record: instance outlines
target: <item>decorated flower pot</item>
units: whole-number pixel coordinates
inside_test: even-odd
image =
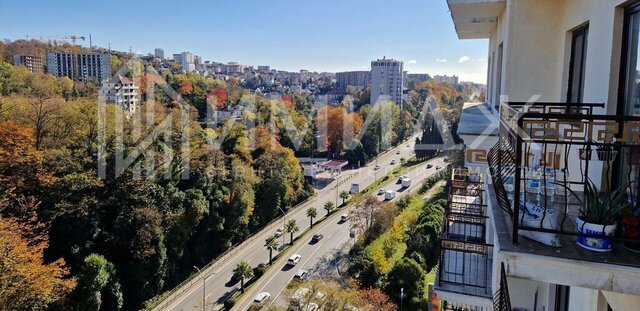
[[[585,222],[580,217],[576,218],[576,223],[578,235],[578,245],[586,249],[598,252],[606,252],[611,251],[613,245],[611,239],[592,237],[590,236],[598,236],[611,237],[614,235],[616,228],[616,224],[608,225],[603,225]]]

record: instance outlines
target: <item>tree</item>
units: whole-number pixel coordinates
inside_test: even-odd
[[[86,311],[96,311],[104,308],[102,290],[111,289],[115,292],[115,297],[120,297],[110,304],[115,305],[115,310],[119,310],[122,305],[122,299],[118,282],[114,280],[115,276],[115,266],[99,254],[91,254],[85,258],[84,263],[80,271],[78,278],[78,284],[75,290],[74,295],[75,304],[79,310]]]
[[[389,296],[382,291],[376,288],[368,288],[370,289],[359,290],[358,292],[359,306],[358,304],[359,310],[368,311],[383,310],[394,311],[398,309],[397,305],[396,305],[390,300]]]
[[[244,293],[244,290],[245,280],[250,278],[253,277],[253,270],[248,262],[244,261],[240,261],[242,262],[238,263],[233,271],[235,278],[239,278],[241,282],[241,292]]]
[[[295,219],[291,219],[286,223],[285,228],[285,232],[290,233],[290,243],[292,246],[293,242],[293,234],[299,231],[299,228],[297,224]]]
[[[306,214],[310,219],[310,228],[313,228],[314,223],[313,220],[316,216],[317,218],[317,212],[316,208],[312,207],[308,208]]]
[[[326,210],[327,214],[327,216],[334,210],[335,206],[333,202],[329,201],[327,201],[324,205],[324,209]]]
[[[388,296],[398,304],[400,301],[400,294],[402,288],[406,297],[404,303],[408,310],[419,310],[420,308],[421,299],[424,293],[424,279],[426,275],[423,269],[414,259],[404,258],[404,260],[395,265],[389,272],[387,279],[389,280],[385,290]]]
[[[278,242],[276,236],[272,235],[273,236],[269,236],[265,241],[265,246],[269,251],[269,263],[271,266],[272,262],[272,252],[278,248]]]
[[[340,192],[339,197],[343,200],[342,204],[344,204],[347,198],[348,200],[349,196],[349,193],[346,191],[344,190]]]
[[[0,310],[42,310],[61,299],[75,287],[75,281],[69,278],[69,271],[65,266],[65,262],[62,258],[47,264],[43,259],[43,251],[47,248],[48,240],[46,236],[33,237],[33,228],[12,218],[0,217]]]

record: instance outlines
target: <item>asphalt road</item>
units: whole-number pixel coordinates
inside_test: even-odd
[[[253,285],[237,303],[233,310],[247,310],[253,302],[253,298],[260,292],[267,292],[271,294],[270,300],[264,306],[275,304],[282,307],[287,307],[289,298],[285,289],[297,271],[301,269],[308,270],[310,277],[339,277],[338,269],[340,261],[344,259],[355,239],[349,237],[350,229],[349,222],[340,222],[340,216],[347,212],[355,206],[350,206],[349,208],[334,214],[307,234],[305,238],[288,251],[286,255],[274,262],[274,266]],[[396,184],[397,180],[393,179],[383,186],[385,189],[396,191],[396,197],[392,200],[397,200],[404,194],[417,190],[425,179],[437,172],[436,167],[441,166],[444,170],[445,164],[442,157],[426,162],[405,173],[405,176],[412,179],[412,185],[408,188],[402,188],[400,184]],[[299,254],[303,257],[295,267],[285,266],[286,260],[293,254]],[[311,236],[315,233],[320,233],[324,235],[323,239],[316,243],[311,243]],[[427,164],[432,164],[431,168],[427,169]],[[377,196],[382,200],[383,195]]]
[[[414,154],[414,143],[417,133],[405,142],[380,155],[366,167],[358,169],[343,171],[337,179],[322,189],[316,191],[316,195],[297,208],[288,212],[284,218],[283,224],[291,219],[295,219],[300,228],[300,232],[296,236],[309,226],[309,219],[306,215],[306,210],[312,206],[316,208],[319,216],[323,216],[325,212],[323,206],[328,201],[341,203],[343,201],[337,197],[340,191],[348,191],[352,183],[358,183],[362,190],[375,181],[375,179],[383,176],[400,164],[400,158],[410,159]],[[239,288],[240,284],[233,284],[229,282],[236,264],[243,260],[248,262],[253,267],[268,261],[268,251],[264,246],[265,239],[274,234],[274,230],[264,230],[259,232],[254,240],[240,248],[234,250],[230,257],[216,267],[213,274],[205,280],[205,310],[219,310],[225,300]],[[202,298],[203,294],[202,281],[197,286],[193,286],[167,306],[164,310],[202,310]],[[282,244],[289,241],[289,234],[283,234],[283,240],[278,241]],[[380,165],[379,169],[374,169],[375,165]],[[391,164],[391,160],[395,160],[395,164]],[[288,272],[294,274],[297,270]],[[308,259],[308,255],[302,262]],[[265,280],[265,276],[259,280]],[[330,240],[327,235],[325,239]],[[273,257],[278,253],[274,252]]]

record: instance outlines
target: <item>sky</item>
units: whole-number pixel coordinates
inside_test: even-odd
[[[166,57],[186,50],[211,61],[226,62],[233,61],[252,66],[267,65],[280,70],[297,71],[301,69],[335,72],[353,70],[369,70],[371,61],[384,56],[404,61],[405,68],[409,73],[456,74],[463,81],[486,83],[487,52],[488,40],[458,40],[445,0],[334,0],[312,1],[287,0],[141,1],[66,1],[0,0],[0,39],[51,38],[72,35],[92,36],[93,45],[144,54],[151,53],[158,47],[164,49]]]

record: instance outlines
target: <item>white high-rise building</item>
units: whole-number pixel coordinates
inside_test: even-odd
[[[180,55],[179,60],[181,64],[182,70],[184,72],[194,71],[195,69],[195,55],[189,52],[182,52]]]
[[[113,103],[119,106],[130,115],[135,113],[140,104],[140,97],[139,88],[134,81],[120,75],[116,75],[107,82],[106,82],[100,90],[99,95],[102,100],[107,103]]]
[[[384,58],[371,62],[371,94],[370,103],[373,104],[384,101],[394,101],[399,105],[401,104],[403,87],[403,62],[397,60]]]

